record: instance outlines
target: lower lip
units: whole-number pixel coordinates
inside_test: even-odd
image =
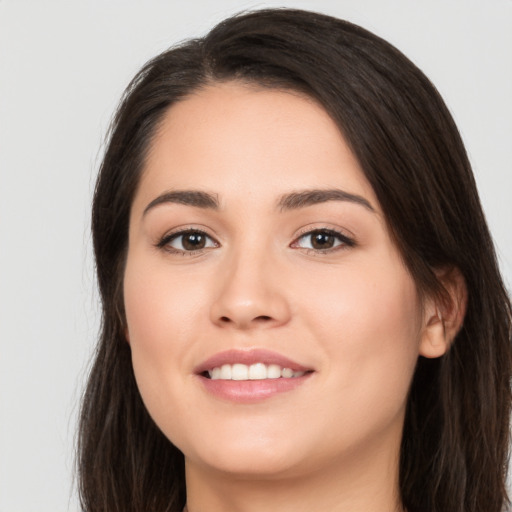
[[[229,401],[239,403],[252,403],[259,402],[280,394],[294,390],[302,385],[311,377],[312,373],[307,373],[301,377],[258,380],[250,380],[242,381],[217,379],[213,380],[199,375],[202,384],[207,392],[218,398]]]

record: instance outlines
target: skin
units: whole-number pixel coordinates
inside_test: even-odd
[[[210,85],[170,108],[152,144],[131,212],[128,255],[124,279],[127,330],[137,382],[147,409],[160,429],[185,455],[189,512],[204,511],[400,511],[398,495],[398,457],[407,394],[418,356],[437,357],[446,352],[449,336],[432,299],[420,301],[415,284],[394,244],[374,193],[334,122],[317,103],[297,93],[265,89],[236,83]],[[212,396],[201,384],[193,368],[218,352],[231,349],[261,348],[276,351],[315,371],[300,387],[256,403],[242,404]],[[333,200],[285,211],[275,205],[283,194],[312,189],[339,189],[364,198],[372,208],[351,201]],[[179,190],[196,190],[209,193],[219,200],[219,210],[165,201],[146,209],[161,194]],[[209,235],[203,250],[187,253],[179,236],[163,246],[160,240],[180,229],[198,229]],[[333,247],[323,251],[312,248],[310,230],[331,229],[354,241],[352,246],[335,237]]]

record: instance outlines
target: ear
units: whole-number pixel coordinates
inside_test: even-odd
[[[467,288],[464,278],[457,267],[448,267],[436,271],[437,279],[441,282],[445,293],[435,297],[428,297],[424,304],[424,322],[419,351],[420,355],[429,358],[436,358],[445,354],[462,326],[467,306]]]
[[[130,339],[129,332],[127,327],[125,327],[124,332],[126,342],[130,345]]]

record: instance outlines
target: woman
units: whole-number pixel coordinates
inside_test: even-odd
[[[146,65],[130,85],[115,118],[97,184],[93,209],[93,236],[103,311],[103,329],[82,409],[79,454],[80,488],[84,510],[182,511],[251,510],[502,511],[507,503],[505,484],[510,398],[510,304],[503,286],[464,147],[446,107],[428,79],[396,49],[369,32],[341,20],[298,10],[263,10],[231,18],[214,28],[208,35],[165,52]]]

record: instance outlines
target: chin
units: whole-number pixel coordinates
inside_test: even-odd
[[[305,452],[300,449],[300,444],[298,440],[292,441],[283,429],[279,436],[266,435],[261,432],[255,433],[246,432],[245,435],[230,435],[229,430],[223,435],[204,438],[203,442],[188,447],[184,446],[182,450],[186,459],[219,472],[230,474],[235,474],[242,478],[281,477],[286,474],[297,471]]]
[[[300,473],[300,464],[286,456],[278,454],[274,448],[274,453],[271,454],[258,451],[251,451],[244,453],[226,453],[222,455],[211,459],[210,457],[201,457],[199,461],[202,465],[207,467],[212,471],[232,476],[237,478],[249,480],[254,479],[278,479],[288,475]]]

